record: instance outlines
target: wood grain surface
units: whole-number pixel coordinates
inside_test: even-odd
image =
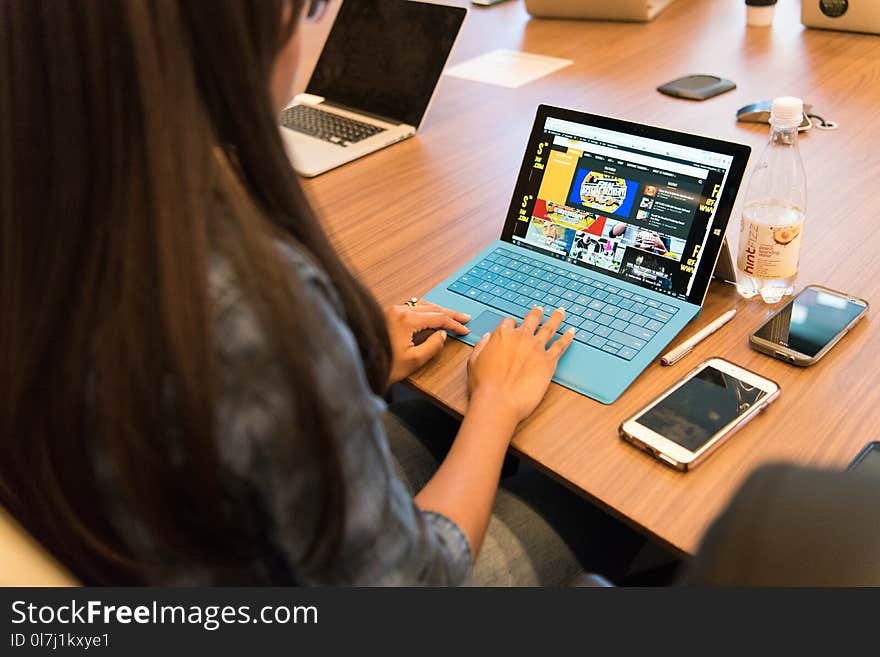
[[[880,124],[880,36],[803,29],[798,0],[780,0],[773,28],[746,28],[744,3],[725,0],[679,0],[649,25],[529,19],[520,1],[485,9],[472,7],[452,57],[453,64],[500,47],[572,59],[575,64],[515,90],[444,77],[422,130],[416,137],[304,183],[333,240],[352,267],[385,305],[424,293],[500,235],[536,106],[549,103],[750,144],[758,155],[767,140],[769,127],[736,123],[734,114],[740,106],[779,95],[798,95],[813,104],[816,112],[841,123],[837,132],[808,132],[800,146],[807,173],[809,200],[798,287],[817,282],[880,303],[880,216]],[[705,529],[746,476],[762,463],[785,461],[827,467],[844,467],[867,441],[880,438],[880,395],[875,386],[880,366],[880,335],[872,312],[819,364],[802,370],[753,352],[746,338],[773,310],[760,302],[741,300],[731,286],[713,283],[702,314],[672,343],[671,348],[732,306],[740,311],[734,320],[672,368],[653,363],[615,404],[607,407],[554,384],[532,418],[521,425],[513,444],[519,453],[561,481],[681,553],[694,552]],[[677,473],[620,441],[617,430],[619,423],[706,358],[718,355],[779,382],[782,397],[692,473]],[[450,339],[443,353],[414,376],[411,383],[458,414],[466,411],[465,360],[471,348]],[[734,80],[739,88],[704,102],[674,99],[655,92],[659,84],[690,73],[711,73]],[[302,30],[302,87],[314,62],[330,23],[330,18]],[[738,202],[727,235],[736,244],[740,214]]]

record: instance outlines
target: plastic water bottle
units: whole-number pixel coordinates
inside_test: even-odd
[[[771,138],[753,172],[747,193],[741,221],[737,263],[737,289],[744,298],[751,298],[760,294],[765,303],[772,304],[792,293],[796,282],[806,209],[806,178],[797,143],[798,127],[803,119],[803,104],[801,99],[788,97],[774,99],[771,116]]]

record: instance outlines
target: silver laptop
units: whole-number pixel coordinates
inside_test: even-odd
[[[543,18],[587,19],[594,20],[629,21],[650,21],[671,4],[674,0],[525,0],[526,9],[533,16]]]
[[[303,176],[315,176],[414,135],[422,124],[437,85],[467,12],[464,8],[404,0],[346,0],[341,7],[304,94],[299,94],[280,116],[282,132],[295,169]]]

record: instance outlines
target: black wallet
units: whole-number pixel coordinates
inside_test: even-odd
[[[656,89],[660,92],[671,96],[695,100],[704,100],[736,88],[736,84],[730,80],[710,75],[691,75],[674,80],[664,84]]]

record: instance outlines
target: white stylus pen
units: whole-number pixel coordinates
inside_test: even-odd
[[[715,332],[733,318],[736,313],[736,309],[731,309],[720,316],[690,338],[674,349],[666,354],[661,359],[662,365],[671,365],[677,362],[693,350],[696,345]]]

